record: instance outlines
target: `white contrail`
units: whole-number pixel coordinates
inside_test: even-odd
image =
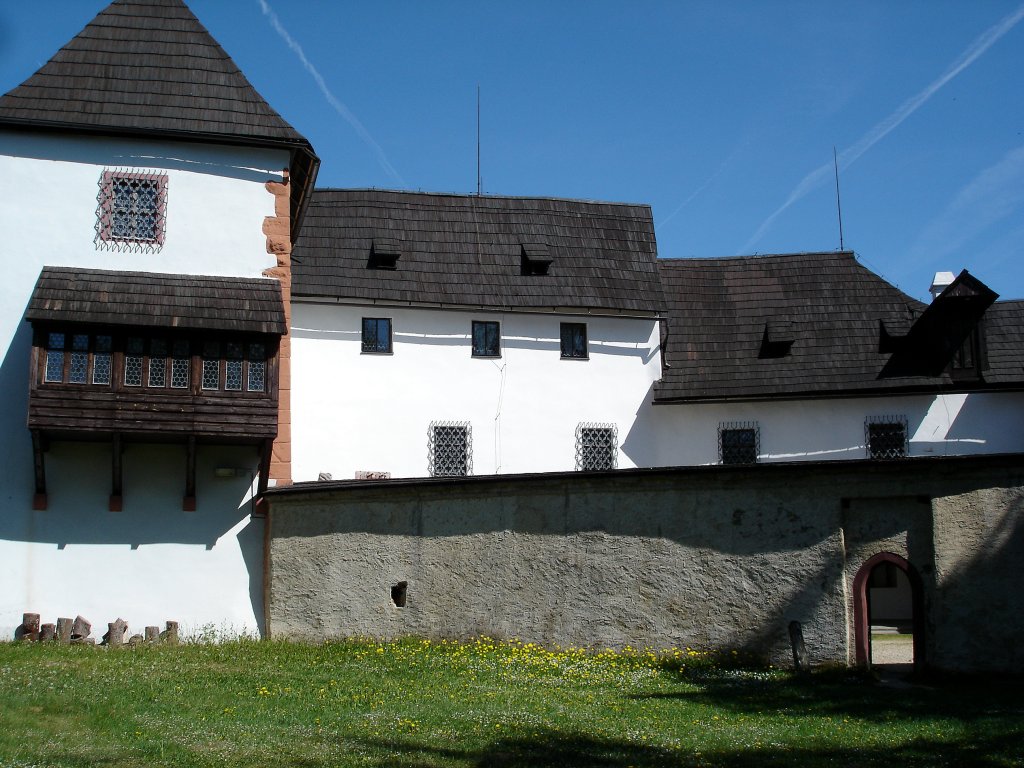
[[[996,42],[1024,18],[1024,4],[976,38],[943,74],[919,93],[907,100],[893,112],[873,127],[853,145],[839,153],[838,160],[842,167],[848,167],[928,101],[934,94],[986,52]],[[748,252],[780,214],[814,188],[830,178],[833,170],[833,164],[825,163],[805,176],[794,189],[783,204],[766,219],[740,251]]]
[[[298,57],[301,63],[314,79],[326,100],[351,126],[362,140],[374,151],[382,168],[402,187],[408,186],[389,161],[383,149],[360,121],[328,88],[322,76],[312,63],[306,57],[303,50],[282,25],[277,15],[265,0],[258,0],[264,15],[267,16],[272,26],[288,46]]]
[[[748,142],[743,140],[730,154],[707,179],[694,190],[665,217],[657,225],[657,227],[663,227],[718,178],[733,161],[741,149],[745,147]]]

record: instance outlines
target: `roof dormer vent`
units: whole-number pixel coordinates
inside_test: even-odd
[[[523,242],[521,246],[521,274],[531,276],[546,275],[553,260],[548,247],[546,243],[538,242]]]
[[[933,300],[939,296],[954,280],[955,276],[952,272],[946,271],[935,272],[929,291]]]
[[[787,356],[795,340],[795,331],[793,322],[785,318],[771,318],[766,321],[763,334],[761,348],[759,354],[759,358],[778,358]]]
[[[393,238],[374,238],[371,246],[371,250],[368,265],[372,269],[388,269],[393,270],[397,268],[397,263],[401,256],[401,242]]]

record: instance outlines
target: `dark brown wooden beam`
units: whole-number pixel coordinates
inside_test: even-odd
[[[193,434],[187,438],[186,447],[186,473],[185,494],[182,507],[183,511],[196,511],[196,438]]]
[[[33,502],[33,510],[47,510],[48,502],[46,486],[44,454],[47,448],[45,436],[38,430],[31,430],[34,463],[35,491]]]
[[[109,500],[109,511],[116,512],[122,511],[123,507],[123,496],[122,461],[123,449],[121,435],[116,432],[112,438],[112,477],[111,494]]]
[[[267,439],[262,442],[260,450],[260,459],[258,471],[258,479],[256,493],[256,502],[253,508],[253,517],[266,517],[267,502],[262,498],[267,489],[273,448],[273,439]]]

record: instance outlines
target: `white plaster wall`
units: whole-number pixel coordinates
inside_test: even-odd
[[[43,135],[0,131],[0,170],[6,189],[0,208],[0,226],[7,247],[0,316],[0,458],[5,470],[0,502],[0,638],[11,637],[24,611],[40,612],[45,622],[80,613],[92,621],[98,637],[118,615],[127,620],[132,631],[173,618],[186,630],[210,623],[229,630],[255,632],[261,620],[262,600],[254,591],[262,586],[262,557],[252,553],[262,539],[261,521],[249,522],[247,505],[241,504],[257,461],[253,449],[202,448],[197,461],[198,511],[181,512],[185,475],[183,447],[128,446],[125,456],[123,513],[107,512],[111,472],[110,445],[55,443],[46,456],[50,509],[32,512],[33,470],[31,443],[26,426],[30,329],[22,318],[32,289],[43,265],[142,271],[256,277],[273,264],[262,229],[264,217],[274,215],[274,198],[263,185],[281,178],[289,156],[283,151],[150,141]],[[98,182],[105,169],[167,171],[168,180],[166,245],[155,254],[98,250],[94,243]],[[214,481],[213,468],[226,462],[245,468],[244,477]]]
[[[648,407],[640,417],[638,428],[644,433],[656,435],[658,465],[671,466],[710,464],[718,462],[718,425],[730,421],[756,421],[760,429],[760,461],[812,461],[866,458],[864,423],[869,416],[900,415],[907,417],[910,456],[1024,452],[1024,393],[980,393],[972,394],[917,395],[819,400],[661,405]]]
[[[428,426],[431,421],[470,421],[472,428],[474,475],[570,470],[575,468],[575,429],[579,422],[615,423],[619,431],[619,467],[650,466],[654,461],[652,441],[633,426],[638,411],[650,400],[652,383],[660,376],[659,335],[656,321],[640,319],[378,307],[333,306],[295,302],[292,323],[292,403],[293,479],[314,481],[320,472],[330,472],[335,479],[352,479],[358,470],[387,471],[394,477],[419,477],[427,475]],[[392,317],[393,354],[361,354],[361,318]],[[501,323],[502,351],[499,360],[471,357],[471,321],[496,320]],[[587,322],[589,360],[560,360],[560,326],[562,322]]]
[[[52,136],[0,131],[0,175],[5,181],[6,194],[0,207],[0,228],[9,249],[17,249],[17,254],[8,252],[0,313],[0,355],[5,352],[43,265],[174,273],[258,277],[276,261],[267,251],[262,227],[264,216],[274,216],[274,198],[263,186],[270,180],[280,181],[289,156],[285,151],[181,143],[66,136]],[[99,250],[94,243],[98,187],[102,171],[115,169],[165,171],[168,176],[167,228],[164,247],[156,254]]]

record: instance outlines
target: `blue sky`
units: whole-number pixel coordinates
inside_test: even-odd
[[[935,271],[968,269],[1007,299],[1024,295],[1024,5],[1018,2],[601,2],[453,2],[301,2],[297,0],[191,0],[191,8],[274,107],[312,142],[322,160],[320,186],[403,188],[471,193],[476,190],[476,91],[482,89],[482,189],[489,194],[552,196],[649,203],[653,210],[661,257],[680,257],[832,250],[839,248],[833,146],[839,157],[844,242],[865,265],[921,299]],[[24,80],[103,7],[103,0],[39,0],[0,7],[0,91]]]

